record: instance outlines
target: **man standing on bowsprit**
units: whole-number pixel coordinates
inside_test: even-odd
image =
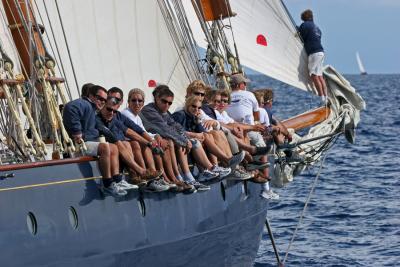
[[[300,34],[304,42],[304,46],[308,57],[308,69],[312,80],[317,90],[318,95],[322,98],[323,102],[326,102],[326,97],[327,93],[326,89],[326,84],[323,77],[323,70],[324,50],[321,43],[321,38],[322,34],[318,26],[314,24],[313,17],[313,12],[308,9],[301,13],[301,18],[303,22],[300,26],[299,29]]]

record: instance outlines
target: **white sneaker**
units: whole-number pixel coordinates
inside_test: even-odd
[[[104,187],[104,192],[106,192],[112,195],[117,197],[122,196],[123,196],[127,195],[127,191],[117,186],[118,185],[114,182],[113,181],[109,187]]]
[[[231,172],[231,168],[226,168],[216,165],[215,165],[211,171],[212,172],[219,174],[220,178],[222,178],[228,176]]]
[[[274,193],[271,189],[269,190],[263,190],[260,196],[266,199],[273,200],[277,200],[279,199],[279,195],[276,193]]]
[[[119,183],[116,183],[116,184],[120,189],[127,190],[137,189],[140,188],[136,185],[131,184],[122,179]]]
[[[145,188],[145,191],[152,192],[161,192],[169,190],[169,186],[165,184],[163,184],[163,182],[159,180],[154,180],[150,182],[149,183]]]
[[[201,173],[200,174],[198,178],[199,181],[202,182],[211,180],[216,178],[220,175],[217,173],[206,169]]]
[[[236,180],[247,180],[252,178],[254,177],[250,174],[246,172],[244,172],[238,169],[237,169],[233,171],[233,175],[230,176],[229,179]]]

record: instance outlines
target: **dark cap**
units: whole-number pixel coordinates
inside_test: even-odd
[[[252,81],[244,77],[241,73],[236,73],[238,74],[234,74],[230,76],[230,83],[233,85],[239,85],[241,83],[248,83]]]

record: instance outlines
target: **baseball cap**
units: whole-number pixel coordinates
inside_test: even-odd
[[[244,77],[241,73],[236,73],[238,74],[234,74],[230,76],[230,83],[233,84],[237,85],[241,83],[248,83],[252,81]]]

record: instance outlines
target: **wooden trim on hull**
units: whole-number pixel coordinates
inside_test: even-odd
[[[321,107],[301,114],[286,120],[282,121],[282,124],[287,128],[291,128],[295,130],[296,131],[306,128],[319,123],[325,120],[329,117],[331,111],[329,107]]]
[[[24,169],[33,168],[44,167],[49,166],[60,165],[77,163],[81,163],[93,161],[97,160],[97,158],[88,156],[81,156],[83,157],[69,158],[65,159],[53,160],[44,161],[27,163],[17,164],[13,164],[0,166],[0,171],[7,171]]]

